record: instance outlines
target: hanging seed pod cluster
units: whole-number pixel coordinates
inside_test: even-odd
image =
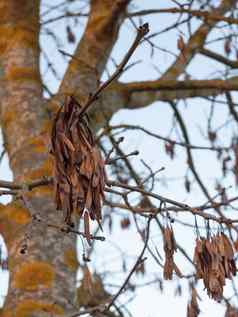
[[[228,305],[226,311],[226,312],[224,317],[238,317],[238,310],[230,305]]]
[[[175,268],[174,257],[174,252],[176,251],[177,247],[176,248],[176,243],[173,232],[172,227],[166,226],[168,227],[164,228],[163,235],[164,248],[165,256],[164,273],[163,271],[164,279],[167,280],[171,280],[172,278],[173,272]]]
[[[208,239],[202,237],[196,240],[196,244],[194,256],[194,263],[196,267],[196,277],[199,279],[203,279],[204,285],[207,290],[208,295],[219,302],[222,299],[223,293],[223,288],[225,285],[225,280],[226,278],[230,279],[236,275],[236,266],[234,258],[234,252],[232,244],[229,239],[224,233],[220,233]]]
[[[54,171],[53,171],[55,203],[58,210],[62,210],[65,215],[65,220],[67,224],[71,225],[71,216],[74,211],[80,216],[84,218],[85,235],[89,243],[90,241],[89,219],[97,220],[100,225],[101,213],[101,204],[104,197],[105,175],[104,162],[95,143],[92,132],[90,129],[87,116],[80,116],[80,111],[81,107],[73,97],[66,98],[65,103],[58,112],[53,123],[52,134],[52,153],[54,160]]]
[[[198,300],[197,302],[198,295],[196,290],[193,286],[191,293],[191,299],[187,306],[187,317],[198,317],[200,312],[200,310],[198,304]]]

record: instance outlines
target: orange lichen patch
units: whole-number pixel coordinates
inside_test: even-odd
[[[20,225],[22,225],[26,224],[31,220],[31,216],[29,211],[25,208],[18,202],[13,202],[7,205],[6,205],[2,212],[2,216],[8,218],[9,221],[14,222]],[[0,217],[1,219],[1,215]]]
[[[12,110],[10,110],[2,114],[3,125],[4,124],[6,126],[8,126],[10,122],[14,122],[12,121],[16,120],[16,116],[17,116],[15,112]]]
[[[29,291],[35,291],[39,289],[40,288],[49,288],[51,287],[55,277],[55,273],[53,268],[50,264],[43,262],[37,261],[33,261],[31,262],[27,262],[20,266],[17,272],[15,273],[14,282],[16,288],[23,289]]]
[[[38,168],[31,171],[26,174],[25,177],[26,181],[30,181],[32,180],[39,179],[45,176],[52,176],[52,170],[53,168],[52,161],[49,157],[48,159],[46,159],[44,163]]]
[[[19,240],[20,236],[22,239],[22,235],[25,233],[23,232],[20,233],[22,234],[19,234],[14,242],[13,244],[12,242],[12,247],[9,243],[9,252],[10,254],[12,249],[14,253],[9,255],[11,256],[8,257],[8,269],[10,273],[11,274],[15,274],[15,270],[22,265],[22,256],[18,256],[21,254],[20,252],[22,245],[23,244],[19,244]],[[10,249],[11,247],[11,250]],[[1,317],[1,314],[0,316]]]
[[[1,41],[0,50],[0,54],[4,52],[7,47],[7,46],[9,42],[9,38],[10,40],[13,36],[14,32],[14,28],[11,26],[2,24],[0,27],[0,33]]]
[[[17,238],[19,234],[19,231],[17,226],[15,222],[11,222],[8,217],[4,216],[6,215],[1,215],[0,218],[0,232],[3,236],[8,248],[11,248],[11,246]]]
[[[6,205],[0,203],[0,219],[1,217],[1,213],[5,211],[4,210],[6,207]]]
[[[7,69],[6,75],[6,79],[8,80],[12,80],[29,81],[39,81],[39,73],[38,73],[31,68],[27,67],[20,67],[12,65],[12,66]]]
[[[1,56],[4,52],[6,48],[7,44],[6,42],[1,40],[0,45],[0,54]]]
[[[35,312],[41,312],[48,313],[54,316],[60,316],[64,315],[64,310],[61,306],[54,304],[47,303],[38,301],[30,300],[31,299],[22,301],[17,305],[16,310],[16,316],[19,317],[28,317],[32,316],[32,313]]]
[[[53,197],[53,186],[51,185],[47,185],[45,186],[41,186],[36,188],[28,193],[28,196],[29,198],[34,197],[40,197],[45,196],[43,197],[48,196]]]
[[[50,137],[52,126],[52,121],[50,120],[45,120],[45,121],[42,125],[42,135],[43,137],[45,133],[46,134],[45,137],[48,137],[48,134]]]
[[[8,310],[0,310],[0,316],[3,317],[14,317],[13,312]]]
[[[0,34],[1,42],[6,43],[7,46],[12,45],[16,45],[17,42],[27,45],[29,47],[35,47],[37,46],[37,42],[34,30],[31,30],[31,28],[23,28],[25,27],[19,25],[3,24],[0,27]]]
[[[32,148],[34,149],[32,150],[38,153],[46,153],[48,151],[46,145],[46,137],[41,136],[39,137],[29,138],[28,143],[28,145]]]
[[[79,266],[79,263],[77,258],[76,251],[72,249],[69,249],[65,251],[64,256],[64,262],[68,268],[72,271],[76,271]]]

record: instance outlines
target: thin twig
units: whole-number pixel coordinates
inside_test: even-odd
[[[149,130],[145,129],[145,128],[138,125],[134,125],[130,124],[131,125],[125,124],[122,124],[118,125],[110,126],[106,129],[114,130],[115,129],[137,130],[139,130],[155,138],[162,140],[171,144],[175,144],[181,146],[195,150],[202,150],[219,151],[217,152],[224,150],[226,151],[229,150],[229,147],[222,147],[216,146],[218,147],[212,146],[213,147],[203,146],[199,146],[191,144],[187,144],[186,142],[181,142],[165,137],[162,136],[152,132]],[[107,131],[103,132],[106,133],[106,132]]]
[[[124,68],[132,55],[140,43],[141,39],[149,32],[149,27],[148,23],[146,23],[141,26],[138,29],[136,37],[132,45],[125,56],[122,61],[118,66],[116,70],[112,76],[97,88],[97,89],[93,94],[89,95],[89,97],[86,103],[79,111],[79,117],[83,115],[93,103],[93,102],[97,100],[102,91],[112,83],[115,79],[119,77],[122,72],[123,72]]]
[[[128,283],[130,279],[136,270],[138,266],[142,264],[145,260],[143,257],[148,244],[150,231],[150,226],[151,220],[155,217],[151,216],[150,216],[148,220],[147,227],[147,232],[144,244],[144,246],[137,260],[127,277],[122,285],[116,294],[115,294],[110,302],[107,307],[106,310],[109,310],[110,308],[117,299],[121,294]]]

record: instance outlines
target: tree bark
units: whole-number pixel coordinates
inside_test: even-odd
[[[6,147],[15,181],[22,182],[26,184],[30,181],[52,175],[52,164],[48,152],[52,117],[49,117],[49,107],[54,113],[59,106],[59,101],[63,101],[66,95],[74,95],[81,102],[85,101],[89,93],[94,91],[96,87],[118,34],[120,22],[123,18],[128,2],[127,0],[111,1],[113,0],[91,1],[91,10],[86,30],[70,63],[57,95],[47,103],[42,96],[42,84],[39,68],[39,11],[40,1],[8,0],[0,0],[0,12],[4,12],[0,18],[0,73],[1,121]],[[55,210],[52,187],[49,185],[23,193],[24,201],[16,200],[6,206],[1,206],[0,219],[0,229],[7,245],[9,256],[10,286],[5,305],[1,316],[33,317],[44,316],[70,316],[77,311],[76,298],[76,271],[78,266],[76,252],[76,237],[71,234],[67,234],[46,225],[50,223],[63,225],[63,216],[60,212]],[[94,132],[104,118],[98,109],[91,112],[91,120]]]
[[[39,69],[39,1],[0,1],[0,6],[2,14],[0,28],[1,37],[0,41],[1,81],[3,85],[1,92],[1,122],[7,151],[9,156],[10,164],[15,180],[21,182],[27,182],[40,177],[51,174],[51,165],[48,156],[47,143],[43,142],[49,134],[50,122],[46,111],[45,102],[42,96],[42,84]],[[1,210],[1,230],[6,242],[9,254],[10,283],[8,296],[5,304],[3,316],[41,316],[44,311],[57,315],[72,311],[72,303],[75,299],[75,274],[76,266],[69,263],[68,258],[72,258],[71,252],[76,259],[75,250],[76,240],[74,236],[66,236],[40,223],[32,222],[32,210],[29,211],[23,203],[18,201],[14,201]],[[55,209],[52,199],[52,190],[49,186],[41,189],[33,190],[27,197],[32,207],[41,218],[46,218],[49,223],[62,216]]]

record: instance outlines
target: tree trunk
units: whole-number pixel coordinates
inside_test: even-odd
[[[0,230],[8,247],[10,279],[9,292],[1,316],[33,317],[44,316],[71,316],[76,310],[76,285],[75,280],[77,267],[76,244],[76,237],[72,234],[67,234],[46,224],[52,224],[63,225],[63,216],[60,211],[56,211],[53,199],[52,185],[37,188],[31,191],[27,191],[27,183],[33,180],[52,175],[52,164],[48,153],[51,127],[51,120],[61,101],[68,95],[74,94],[80,102],[85,101],[89,93],[94,90],[102,73],[118,33],[119,21],[123,15],[128,1],[124,0],[116,1],[109,0],[97,1],[91,1],[91,11],[85,33],[68,68],[58,93],[48,104],[42,96],[42,84],[39,69],[39,11],[40,1],[8,0],[0,0],[0,73],[1,123],[6,147],[14,177],[14,181],[24,183],[26,190],[22,191],[23,201],[18,199],[7,205],[1,207],[0,220]],[[101,110],[91,111],[92,125],[94,130],[103,123],[104,117]],[[49,119],[49,108],[52,114]]]
[[[32,221],[31,215],[34,209],[39,217],[53,223],[62,216],[56,211],[52,198],[52,188],[48,187],[34,190],[26,196],[33,210],[28,211],[22,202],[14,201],[5,208],[2,208],[1,229],[6,242],[9,254],[10,285],[3,316],[43,316],[43,312],[59,315],[73,311],[73,302],[75,298],[75,279],[76,263],[72,263],[72,258],[76,259],[75,248],[76,237],[62,234],[59,230],[51,229],[43,223]],[[51,174],[51,165],[48,156],[47,143],[43,141],[49,133],[50,124],[42,96],[42,87],[39,70],[39,46],[38,42],[39,28],[39,1],[0,1],[0,7],[3,14],[0,27],[1,39],[1,62],[2,66],[1,79],[3,85],[1,97],[1,120],[5,142],[15,180],[21,182],[26,182]]]

